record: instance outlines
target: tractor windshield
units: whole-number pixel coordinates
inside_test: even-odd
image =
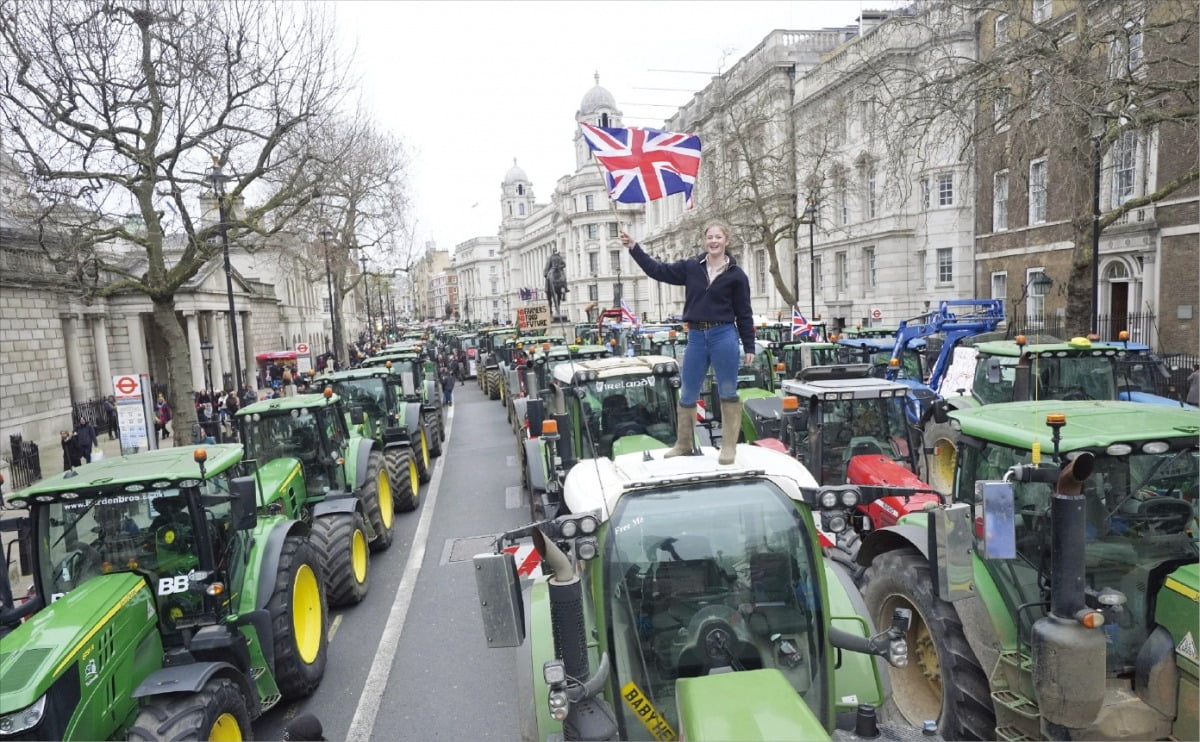
[[[1113,360],[1109,357],[1100,355],[1078,355],[1064,354],[1060,356],[1038,355],[1030,359],[1030,398],[1058,400],[1117,400],[1116,379]],[[993,357],[999,362],[999,381],[989,377],[989,361],[976,364],[973,392],[985,403],[1013,401],[1018,359],[1014,357]]]
[[[675,680],[729,671],[778,668],[818,715],[822,714],[826,681],[823,633],[826,619],[822,614],[817,577],[819,561],[790,500],[770,482],[759,480],[715,486],[676,488],[626,495],[615,508],[603,549],[606,610],[615,686],[624,697],[634,688],[676,727]],[[620,739],[654,739],[636,712],[619,703]]]
[[[132,571],[148,575],[152,580],[162,609],[176,608],[186,613],[198,612],[200,594],[196,594],[195,610],[189,610],[173,596],[180,592],[187,601],[186,586],[177,591],[174,586],[201,565],[195,535],[198,527],[206,524],[216,554],[222,553],[229,519],[229,501],[223,497],[205,497],[203,514],[191,513],[181,490],[171,482],[127,486],[126,491],[101,497],[39,505],[37,513],[38,543],[45,545],[39,559],[41,585],[52,602],[88,580],[111,572]],[[223,475],[216,475],[199,484],[202,495],[229,495],[228,479]],[[167,610],[177,618],[183,614]]]
[[[674,416],[675,404],[673,391],[666,376],[640,375],[604,378],[583,385],[584,396],[581,400],[593,444],[597,447],[597,456],[611,457],[614,440],[627,436],[646,435],[666,445],[674,445],[676,428]]]
[[[1085,485],[1086,543],[1086,583],[1092,589],[1112,588],[1125,594],[1124,615],[1109,628],[1109,670],[1118,674],[1132,673],[1138,651],[1151,630],[1153,605],[1148,598],[1157,594],[1165,574],[1182,563],[1197,562],[1196,513],[1200,460],[1195,437],[1188,440],[1176,439],[1165,452],[1115,455],[1096,450],[1096,469]],[[1039,609],[1016,611],[1017,606],[1038,605],[1043,597],[1040,584],[1050,575],[1050,484],[1014,483],[1018,560],[989,562],[1015,615],[1020,615],[1022,636],[1028,640],[1031,623],[1042,615]],[[1029,452],[992,443],[977,450],[964,445],[960,475],[970,481],[1002,479],[1012,465],[1031,463]],[[974,487],[968,486],[959,490],[972,494]]]
[[[383,379],[378,377],[347,379],[334,382],[334,391],[345,401],[348,408],[361,407],[364,413],[370,420],[377,421],[387,418],[387,407],[386,396]]]
[[[855,455],[880,454],[901,461],[907,460],[909,453],[906,422],[902,396],[845,400],[823,400],[820,424],[824,426],[820,437],[821,453],[820,481],[826,483],[844,483],[849,460]]]
[[[331,489],[335,489],[341,484],[330,476],[330,458],[334,452],[341,451],[348,434],[341,416],[333,413],[332,408],[302,408],[271,415],[254,414],[247,420],[245,446],[248,459],[257,460],[260,465],[272,460],[287,457],[298,459],[302,465],[306,488],[312,496],[319,496]]]

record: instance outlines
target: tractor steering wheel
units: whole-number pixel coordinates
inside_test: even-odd
[[[614,439],[632,435],[645,434],[647,433],[645,426],[636,420],[621,420],[614,426],[613,435]]]

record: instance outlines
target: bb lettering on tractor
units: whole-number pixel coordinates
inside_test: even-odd
[[[188,591],[189,579],[188,575],[181,575],[173,577],[159,578],[158,595],[169,595]]]
[[[654,738],[662,742],[675,742],[678,738],[676,731],[657,710],[636,684],[631,681],[622,686],[621,692],[622,698],[626,705],[641,722]]]

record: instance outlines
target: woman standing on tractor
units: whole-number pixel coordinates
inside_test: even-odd
[[[724,224],[712,223],[704,230],[704,254],[671,263],[659,262],[645,252],[627,232],[620,232],[621,243],[648,276],[662,282],[685,287],[683,318],[688,327],[688,340],[682,364],[676,443],[664,456],[690,455],[693,451],[695,412],[702,383],[710,365],[713,369],[721,406],[723,435],[719,463],[733,464],[743,408],[737,393],[737,376],[739,364],[753,364],[755,347],[753,318],[748,277],[728,252],[730,232]]]

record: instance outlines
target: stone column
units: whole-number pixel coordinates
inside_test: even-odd
[[[127,369],[128,373],[136,374],[149,373],[149,363],[144,332],[140,313],[134,312],[126,317],[127,326],[130,349],[132,369]]]
[[[243,359],[244,368],[244,383],[247,388],[257,387],[256,376],[257,372],[256,351],[253,341],[253,334],[251,326],[251,312],[239,312],[239,328],[243,338],[243,351],[245,355]]]
[[[196,311],[186,311],[184,315],[187,327],[188,344],[190,359],[191,387],[193,391],[205,388],[205,377],[203,363],[203,356],[201,348],[201,335],[199,325],[200,318]]]
[[[218,312],[211,312],[208,317],[209,327],[209,337],[214,346],[212,354],[210,370],[212,383],[215,389],[222,384],[224,368],[224,338]]]
[[[87,399],[80,360],[78,353],[79,343],[77,320],[77,314],[65,314],[60,316],[63,331],[64,347],[67,365],[70,396],[72,402],[81,402]]]
[[[106,397],[114,393],[112,385],[112,374],[106,323],[106,316],[102,314],[92,316],[93,343],[95,347],[96,362],[98,377],[98,389],[101,396]]]

